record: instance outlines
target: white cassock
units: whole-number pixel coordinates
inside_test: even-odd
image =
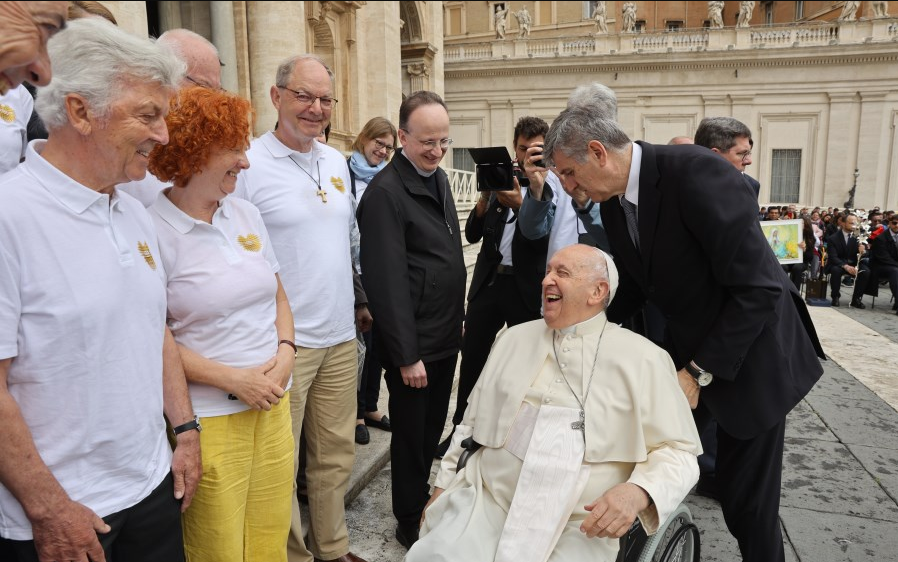
[[[647,491],[654,503],[638,515],[649,535],[678,506],[698,479],[697,455],[701,453],[698,436],[687,401],[678,384],[674,366],[666,352],[635,333],[606,322],[604,312],[575,326],[555,333],[541,319],[508,329],[497,341],[470,398],[464,421],[457,428],[435,484],[446,491],[428,508],[419,540],[408,553],[405,562],[489,562],[512,559],[522,562],[614,562],[619,546],[619,539],[587,538],[578,528],[588,513],[584,508],[618,483],[631,482]],[[455,469],[461,450],[460,441],[471,435],[483,446],[457,475]],[[595,360],[595,373],[585,406],[585,437],[568,422],[579,418],[580,407],[561,373],[582,402]],[[559,456],[576,455],[574,472],[544,460]],[[560,412],[570,414],[563,423],[556,422],[549,434],[539,429]],[[569,443],[580,447],[572,453]]]

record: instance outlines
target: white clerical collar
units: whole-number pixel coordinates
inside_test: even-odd
[[[424,177],[430,177],[436,172],[436,168],[432,171],[428,172],[421,169],[410,159],[406,156],[404,150],[399,153],[415,168],[415,169],[418,174]]]
[[[603,329],[607,321],[604,311],[602,311],[595,316],[574,325],[558,329],[556,330],[561,334],[568,335],[583,336],[599,332]]]
[[[624,197],[634,205],[638,206],[639,182],[640,178],[641,160],[643,151],[641,145],[635,142],[631,143],[632,151],[628,181],[625,193],[621,196]]]

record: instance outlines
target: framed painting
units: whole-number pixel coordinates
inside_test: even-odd
[[[803,263],[803,252],[799,245],[803,239],[803,220],[782,220],[760,221],[762,231],[776,257],[781,264]]]

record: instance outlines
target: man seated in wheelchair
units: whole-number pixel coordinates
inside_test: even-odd
[[[458,426],[436,480],[434,493],[424,513],[419,541],[409,550],[406,561],[514,562],[614,562],[620,541],[637,517],[650,535],[677,507],[698,479],[697,455],[701,453],[700,442],[685,395],[678,385],[675,368],[667,353],[639,335],[608,322],[604,312],[616,292],[619,275],[611,257],[596,248],[577,244],[558,251],[550,260],[543,283],[544,319],[509,328],[497,341],[471,396],[463,424]],[[459,472],[455,472],[463,441],[470,436],[482,446]]]

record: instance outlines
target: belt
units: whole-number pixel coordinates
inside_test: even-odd
[[[496,273],[499,275],[514,275],[514,270],[513,266],[507,266],[502,264],[498,264],[496,268]]]

